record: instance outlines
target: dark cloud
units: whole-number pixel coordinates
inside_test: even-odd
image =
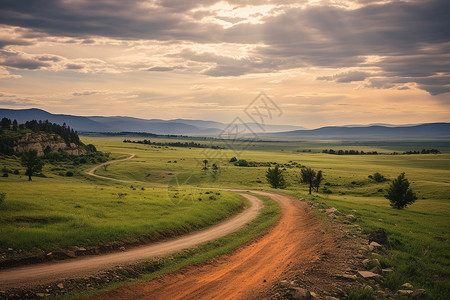
[[[32,105],[36,105],[37,103],[29,99],[24,98],[6,99],[1,99],[2,96],[0,96],[0,105],[11,106],[17,106]]]
[[[353,71],[349,72],[339,73],[332,76],[323,76],[316,78],[319,80],[323,80],[334,81],[342,83],[345,83],[357,81],[364,81],[366,78],[371,76],[371,74],[366,72],[356,71]]]
[[[40,69],[45,67],[49,67],[52,65],[47,62],[39,60],[39,57],[27,56],[20,52],[0,50],[0,65],[14,68],[19,69],[24,69],[33,70]]]
[[[148,1],[140,0],[123,1],[119,0],[79,1],[46,0],[25,0],[21,1],[0,1],[0,23],[3,24],[28,28],[51,35],[77,37],[103,36],[125,39],[187,40],[202,41],[209,41],[213,39],[215,31],[220,30],[221,26],[212,24],[203,24],[190,20],[184,12],[200,5],[202,1],[159,1],[159,6],[149,6]],[[203,1],[203,3],[213,3],[216,1]]]
[[[83,64],[69,63],[65,65],[65,68],[69,70],[80,70],[85,68],[85,65]]]
[[[233,43],[254,44],[256,48],[245,58],[237,58],[208,53],[180,53],[179,57],[206,64],[204,74],[212,76],[238,76],[243,74],[269,72],[309,66],[331,68],[370,66],[380,70],[376,78],[367,77],[362,73],[337,74],[327,78],[318,78],[338,82],[367,81],[367,86],[399,88],[410,82],[434,95],[447,91],[445,80],[450,73],[450,60],[448,55],[450,46],[450,13],[447,0],[399,1],[384,2],[364,0],[355,1],[365,5],[358,9],[351,9],[329,5],[315,5],[302,8],[285,5],[299,1],[262,0],[252,1],[228,0],[235,5],[281,4],[275,8],[277,14],[269,14],[257,24],[239,23],[227,29],[215,24],[196,21],[209,14],[208,7],[219,0],[182,1],[176,0],[160,0],[151,5],[145,0],[119,1],[115,0],[82,1],[38,0],[4,1],[0,2],[0,24],[27,28],[29,33],[84,39],[83,43],[92,43],[97,36],[125,39],[171,41],[190,41],[204,43]],[[46,66],[47,61],[24,58],[3,64],[17,68],[38,69]],[[84,64],[66,64],[67,69],[84,69]],[[366,61],[367,56],[379,56],[379,61],[370,64]],[[169,71],[170,67],[157,67],[152,71]],[[225,17],[215,16],[221,20],[240,21]],[[0,47],[14,41],[0,41]],[[16,43],[26,42],[19,39]]]
[[[31,41],[23,39],[11,38],[6,38],[2,37],[4,38],[0,38],[0,49],[2,49],[10,45],[29,45],[33,44]]]
[[[58,56],[52,55],[41,55],[43,56],[39,56],[36,58],[40,61],[47,61],[58,62],[62,60],[62,58]]]
[[[88,96],[93,95],[99,93],[96,91],[86,91],[82,92],[75,92],[71,95],[76,96]]]
[[[175,70],[179,69],[183,69],[183,67],[177,66],[171,67],[156,66],[151,68],[147,69],[147,71],[162,72],[166,72]]]

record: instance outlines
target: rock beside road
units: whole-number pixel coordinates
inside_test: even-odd
[[[380,228],[370,233],[368,237],[369,243],[374,242],[379,243],[377,244],[382,244],[386,243],[387,239],[387,235],[384,229]]]

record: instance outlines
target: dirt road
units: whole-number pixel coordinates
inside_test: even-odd
[[[263,236],[231,253],[197,266],[188,266],[150,281],[116,289],[106,293],[88,298],[89,300],[98,299],[245,299],[252,298],[259,299],[264,298],[264,293],[291,268],[300,264],[318,260],[320,255],[332,247],[333,243],[322,231],[322,226],[309,210],[305,204],[292,197],[268,192],[253,191],[257,194],[270,196],[282,206],[282,216],[278,223],[270,229],[268,233]]]
[[[40,264],[14,268],[0,271],[0,288],[23,287],[28,287],[40,284],[44,284],[71,278],[84,277],[113,267],[122,264],[129,264],[147,258],[162,256],[180,251],[187,248],[191,248],[203,243],[225,236],[237,230],[255,218],[262,206],[262,201],[251,195],[241,194],[251,202],[251,207],[221,223],[204,230],[191,233],[172,240],[133,248],[124,252],[113,253],[95,256],[86,256],[71,260],[67,260],[59,262]]]
[[[124,161],[131,159],[135,157],[135,154],[130,154],[130,156],[126,158],[122,159],[109,161],[96,166],[86,171],[87,174],[95,177],[104,179],[109,180],[120,182],[129,182],[129,181],[117,179],[112,178],[99,175],[95,174],[95,171],[101,167],[114,163]]]

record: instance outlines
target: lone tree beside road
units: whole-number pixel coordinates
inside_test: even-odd
[[[33,149],[28,151],[23,152],[21,159],[22,166],[26,167],[26,173],[24,174],[28,175],[29,181],[33,179],[30,177],[36,173],[41,171],[44,165],[44,162],[39,158],[37,154],[37,150]]]
[[[316,192],[319,192],[319,189],[320,185],[324,178],[323,177],[322,172],[323,171],[319,170],[316,175],[314,179],[314,187],[316,188]]]
[[[403,172],[397,178],[393,180],[385,196],[385,198],[389,199],[391,203],[390,205],[397,209],[402,209],[408,205],[414,203],[417,198],[416,194],[409,188],[410,184],[408,180],[405,177],[405,173]]]
[[[320,184],[323,180],[322,171],[318,171],[316,174],[316,171],[309,167],[306,167],[301,169],[301,177],[300,182],[309,185],[309,194],[311,194],[313,188],[315,188],[317,192],[319,189]]]
[[[282,170],[280,170],[278,165],[277,165],[273,168],[275,169],[268,168],[266,175],[267,180],[272,187],[275,188],[280,188],[282,189],[286,187],[286,183],[284,177],[282,173]]]

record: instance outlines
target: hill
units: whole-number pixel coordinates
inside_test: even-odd
[[[106,117],[102,116],[90,116],[86,117],[61,114],[52,114],[40,109],[33,108],[31,109],[21,109],[17,110],[7,109],[0,109],[0,118],[6,117],[12,120],[16,119],[20,123],[31,120],[45,120],[62,125],[63,123],[80,132],[144,132],[165,135],[186,135],[209,136],[217,136],[229,125],[224,123],[212,121],[179,119],[168,120],[156,119],[143,119],[131,117],[119,116]],[[299,126],[281,125],[266,125],[262,130],[257,123],[245,123],[253,132],[278,132],[292,130],[305,129]]]
[[[419,125],[396,127],[379,126],[359,127],[324,127],[312,130],[298,130],[271,134],[265,135],[273,137],[295,139],[316,139],[349,140],[364,139],[362,140],[381,139],[446,139],[450,138],[450,123],[429,123]]]

